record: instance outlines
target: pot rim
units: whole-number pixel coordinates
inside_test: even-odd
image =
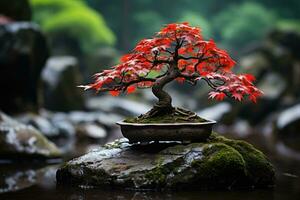
[[[217,123],[217,121],[213,120],[211,120],[203,118],[204,119],[208,121],[204,122],[200,122],[192,123],[194,122],[178,123],[132,123],[121,121],[116,122],[116,124],[122,126],[122,125],[137,126],[175,126],[173,125],[180,126],[184,126],[189,125],[193,126],[202,125],[208,125],[212,124],[212,125]]]

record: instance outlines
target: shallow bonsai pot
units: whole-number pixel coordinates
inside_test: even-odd
[[[122,121],[116,123],[120,125],[122,134],[126,138],[131,142],[139,142],[162,141],[204,141],[211,135],[213,126],[217,122],[212,120],[207,120],[206,122],[192,123],[151,123],[147,124],[135,123],[129,123]]]

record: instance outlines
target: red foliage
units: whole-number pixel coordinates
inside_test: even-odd
[[[109,91],[109,93],[113,96],[117,96],[121,93],[118,91]]]
[[[129,86],[127,89],[127,93],[129,94],[135,92],[136,89],[135,86]]]
[[[186,81],[193,84],[199,80],[205,80],[213,90],[209,94],[209,98],[214,98],[218,100],[223,100],[225,96],[231,97],[236,100],[240,101],[247,97],[252,101],[256,103],[256,98],[263,93],[253,85],[254,77],[250,74],[235,75],[231,70],[235,63],[231,58],[226,51],[218,48],[213,40],[205,41],[202,36],[200,28],[192,27],[187,23],[180,23],[178,24],[169,24],[162,28],[153,38],[141,40],[136,46],[131,53],[125,55],[120,59],[121,63],[99,73],[95,74],[95,82],[86,86],[80,86],[86,89],[94,89],[98,91],[109,91],[113,96],[117,96],[121,92],[127,91],[128,94],[134,92],[136,87],[141,88],[149,88],[158,80],[162,77],[167,75],[166,71],[173,70],[178,70],[178,76],[174,79],[181,83]],[[157,78],[149,75],[152,70],[158,72]]]

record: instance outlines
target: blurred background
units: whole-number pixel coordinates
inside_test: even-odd
[[[266,94],[255,104],[234,102],[228,99],[222,102],[208,101],[207,96],[209,89],[205,84],[199,84],[195,87],[183,84],[171,83],[166,90],[172,95],[175,106],[183,107],[196,112],[201,116],[219,121],[214,130],[229,137],[247,140],[267,154],[278,172],[277,188],[273,191],[246,194],[253,198],[278,199],[283,196],[297,198],[300,194],[300,28],[300,0],[207,0],[116,0],[112,1],[104,0],[0,0],[0,158],[0,193],[4,193],[4,199],[14,199],[27,197],[32,199],[34,192],[44,191],[45,196],[58,193],[55,187],[55,174],[56,164],[82,154],[95,147],[121,137],[120,131],[115,122],[129,116],[135,116],[147,112],[156,101],[150,90],[141,90],[126,96],[113,97],[107,94],[95,94],[91,92],[84,92],[75,86],[91,82],[94,73],[118,63],[120,56],[130,51],[139,40],[150,37],[164,25],[170,23],[187,21],[192,25],[201,27],[205,39],[214,39],[219,47],[226,49],[237,62],[235,73],[252,73],[257,77],[256,84]],[[82,193],[64,192],[69,195],[74,195],[79,198]],[[131,194],[122,194],[125,199],[131,199]],[[23,166],[14,163],[22,159]],[[107,192],[108,198],[113,198],[114,194]],[[33,135],[41,139],[32,140]],[[55,153],[58,148],[61,153]]]

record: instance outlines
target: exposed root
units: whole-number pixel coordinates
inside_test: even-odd
[[[186,109],[176,107],[174,112],[171,114],[174,115],[175,119],[186,121],[190,121],[194,119],[194,118],[198,118],[197,114],[188,110],[184,110]]]
[[[146,119],[151,118],[162,115],[171,114],[174,112],[174,108],[172,107],[164,107],[157,105],[155,105],[151,110],[144,114],[138,117],[138,118],[142,119]]]
[[[160,120],[166,122],[164,121],[169,121],[169,123],[174,122],[198,122],[202,120],[197,114],[188,110],[182,109],[184,108],[172,107],[167,107],[169,108],[163,107],[158,107],[157,105],[154,107],[149,111],[145,114],[141,115],[135,119],[136,122],[145,122],[149,121],[153,122],[155,121],[159,122]]]

